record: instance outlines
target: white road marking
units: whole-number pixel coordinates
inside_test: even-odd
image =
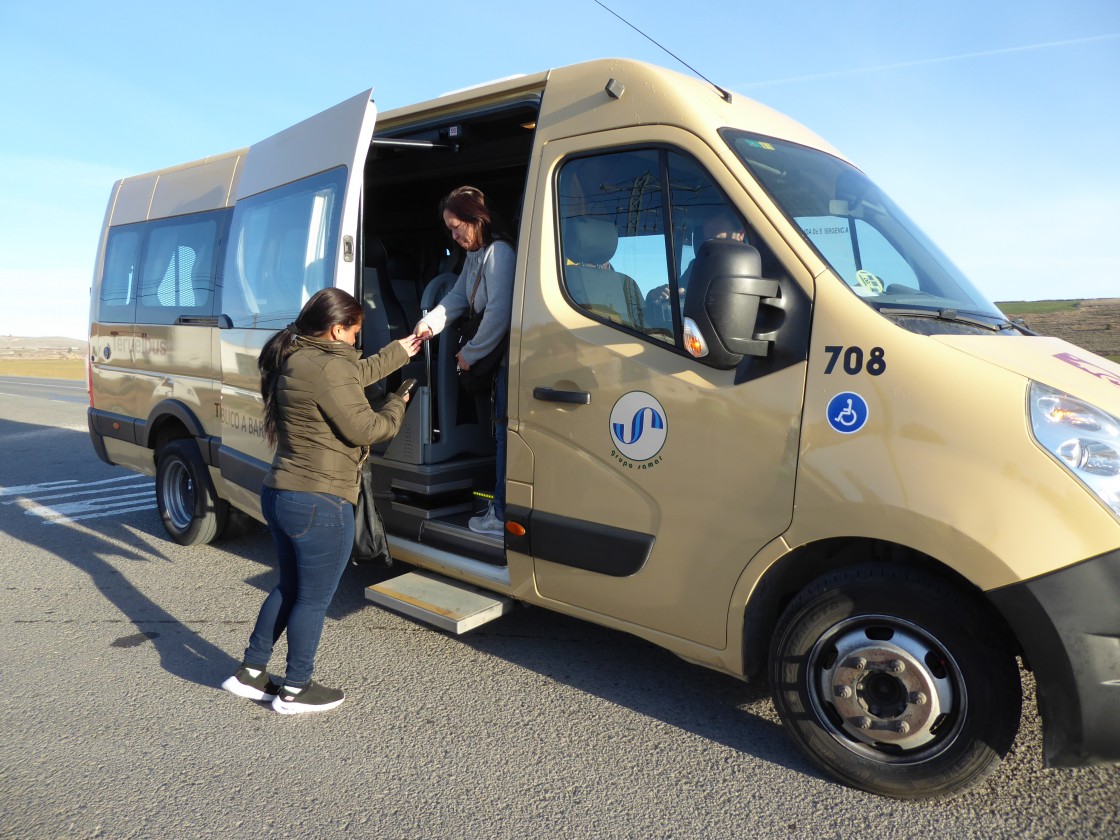
[[[74,480],[65,480],[63,481],[49,482],[41,484],[22,485],[10,487],[0,487],[0,497],[12,495],[21,495],[47,488],[56,489],[63,486],[72,486],[78,483]]]
[[[52,525],[65,524],[82,520],[94,518],[100,518],[112,514],[121,514],[134,511],[149,510],[155,510],[157,507],[154,501],[150,504],[140,505],[131,507],[115,509],[110,511],[101,512],[69,517],[61,517],[54,519],[45,519],[43,524]]]
[[[89,487],[126,481],[152,480],[148,476],[128,475],[120,477],[90,482],[80,483],[73,479],[67,480],[15,486],[7,488],[0,486],[0,496],[13,495],[30,495],[42,490],[57,490],[60,486]]]
[[[130,475],[121,477],[88,482],[67,480],[0,488],[0,497],[11,497],[3,505],[15,505],[23,509],[25,514],[37,517],[45,524],[61,524],[143,510],[156,510],[152,477],[141,475]],[[43,503],[63,500],[56,505]],[[84,496],[96,496],[96,498],[79,498]]]
[[[86,386],[82,383],[71,380],[57,380],[59,381],[43,382],[19,381],[20,387],[40,388],[49,389],[61,389],[86,390]]]
[[[91,490],[79,491],[71,493],[64,493],[53,495],[39,496],[34,500],[39,502],[70,498],[78,496],[102,494],[106,492],[103,488]],[[17,504],[19,500],[9,501],[2,503],[8,505]],[[132,487],[121,488],[127,490],[132,489]],[[142,495],[142,493],[135,493],[134,495]],[[150,486],[147,491],[150,492]]]
[[[54,506],[44,505],[29,500],[24,506],[27,512],[37,516],[53,518],[74,513],[84,513],[89,511],[104,510],[135,504],[138,497],[145,496],[151,496],[150,492],[135,493],[115,496],[110,499],[83,500],[68,504],[62,504]]]

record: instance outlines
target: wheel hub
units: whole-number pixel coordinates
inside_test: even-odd
[[[821,699],[832,706],[841,719],[844,732],[863,743],[874,745],[889,744],[901,749],[914,749],[925,745],[936,737],[935,727],[945,714],[952,711],[957,699],[944,655],[917,634],[892,625],[869,625],[865,623],[832,636],[825,666],[819,673]]]
[[[190,525],[193,514],[195,499],[193,482],[190,473],[181,463],[175,462],[168,467],[164,483],[164,494],[166,513],[178,530],[184,530]]]

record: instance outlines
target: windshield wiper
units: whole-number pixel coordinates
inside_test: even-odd
[[[928,309],[892,305],[888,304],[875,304],[875,308],[882,313],[891,316],[928,318],[950,322],[976,326],[996,332],[1017,328],[1014,324],[1005,320],[993,323],[995,316],[981,315],[977,313],[962,312],[954,308]]]

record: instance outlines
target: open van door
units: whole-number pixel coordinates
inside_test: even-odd
[[[221,444],[217,459],[227,498],[250,509],[259,507],[260,484],[271,461],[271,451],[264,437],[257,356],[269,337],[295,319],[304,303],[319,289],[334,285],[353,293],[360,264],[359,234],[362,181],[365,161],[375,127],[376,109],[370,89],[249,148],[239,184],[223,276],[220,341],[222,383],[220,404],[216,408],[221,421]]]

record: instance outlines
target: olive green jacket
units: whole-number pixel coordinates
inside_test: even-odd
[[[282,490],[330,493],[356,504],[361,466],[372,444],[390,439],[398,432],[407,406],[399,396],[391,394],[381,411],[373,411],[363,389],[403,366],[409,358],[402,346],[394,341],[370,358],[362,359],[358,350],[342,342],[300,337],[295,351],[288,357],[277,383],[275,395],[280,409],[276,453],[263,485]]]

